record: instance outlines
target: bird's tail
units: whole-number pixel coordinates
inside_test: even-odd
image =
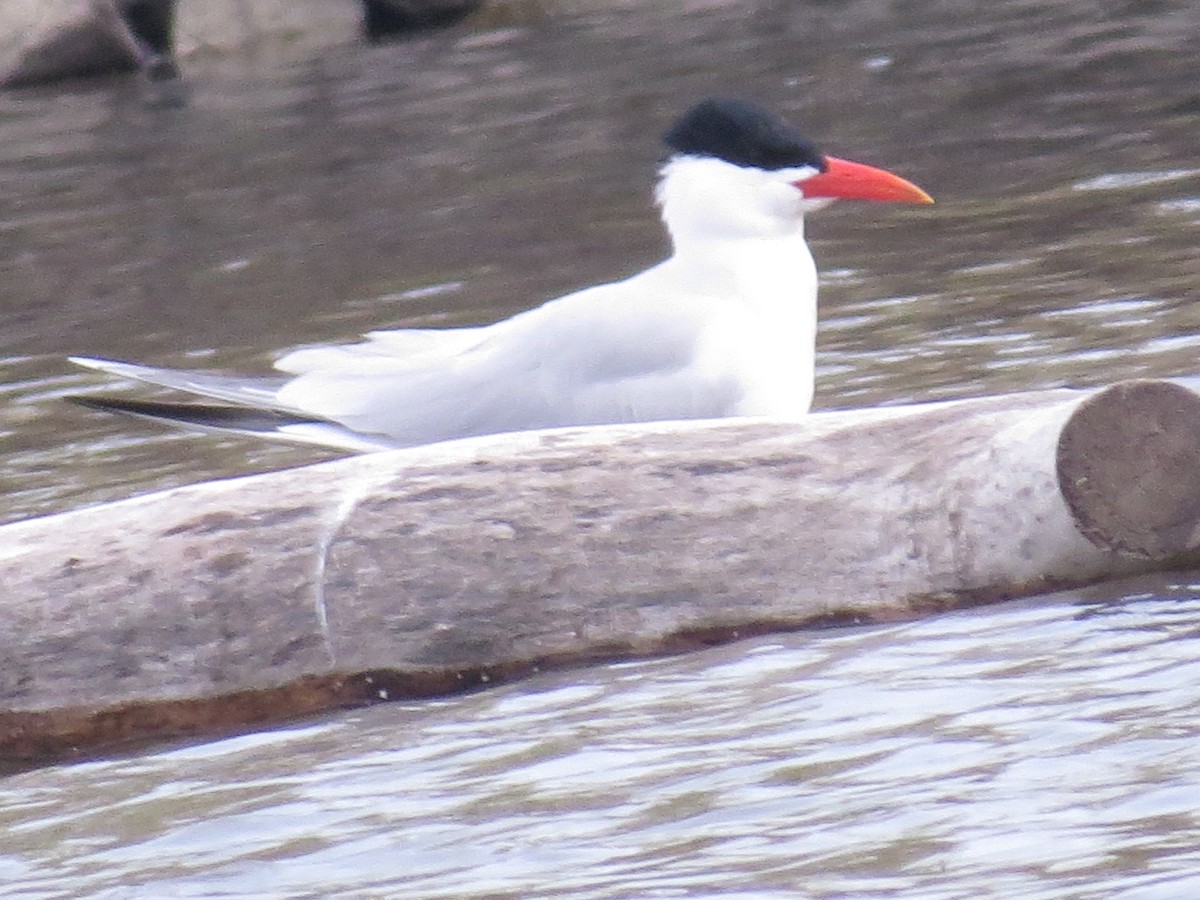
[[[281,411],[222,404],[143,401],[104,395],[78,395],[67,398],[70,402],[91,409],[128,415],[160,423],[164,422],[199,431],[241,435],[362,452],[374,451],[389,448],[390,444],[382,440],[376,441],[369,436],[356,434],[330,421]]]
[[[66,398],[71,402],[87,408],[157,420],[165,420],[192,427],[225,430],[232,429],[251,433],[270,432],[286,425],[321,423],[321,419],[305,418],[287,413],[229,405],[196,403],[177,403],[135,400],[106,395],[77,395]]]

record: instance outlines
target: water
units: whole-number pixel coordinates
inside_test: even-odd
[[[1195,713],[1200,670],[1200,605],[1193,586],[1150,596],[1132,584],[1124,603],[1082,598],[1015,604],[896,626],[759,639],[683,658],[599,667],[435,703],[391,704],[285,730],[17,776],[0,785],[0,874],[44,897],[205,896],[311,897],[354,896],[839,896],[1184,897],[1200,886],[1200,723]]]
[[[667,7],[595,1],[562,7],[515,3],[512,27],[445,34],[399,45],[269,43],[247,52],[186,58],[193,100],[185,110],[146,109],[131,79],[0,95],[0,353],[1,519],[11,520],[179,483],[315,460],[320,452],[187,437],[70,407],[60,397],[102,380],[63,363],[69,353],[262,371],[284,350],[299,343],[346,340],[369,328],[487,322],[585,284],[623,276],[659,259],[666,248],[649,196],[664,126],[689,102],[710,93],[742,93],[784,111],[832,152],[891,167],[928,188],[940,201],[929,209],[844,203],[812,219],[812,244],[824,277],[817,405],[828,407],[962,396],[1196,370],[1195,243],[1200,182],[1193,148],[1198,98],[1186,39],[1200,30],[1200,14],[1184,2],[1123,14],[1098,6],[1008,2],[986,13],[943,3],[887,12],[875,2],[821,4],[696,2]]]
[[[487,322],[584,284],[620,277],[659,259],[665,248],[649,197],[661,129],[679,109],[706,93],[745,93],[784,111],[831,152],[896,169],[939,199],[930,209],[843,203],[812,219],[810,238],[823,275],[818,406],[892,403],[1197,372],[1196,244],[1200,229],[1199,94],[1193,64],[1200,9],[1191,4],[881,3],[624,3],[514,4],[509,24],[379,47],[303,41],[185,59],[193,100],[185,110],[147,110],[128,79],[0,95],[0,519],[12,520],[180,483],[322,459],[318,451],[186,436],[72,407],[61,397],[101,381],[64,363],[70,353],[261,371],[294,344],[348,339],[369,328]],[[1162,579],[884,628],[787,635],[674,659],[568,672],[445,702],[385,706],[262,734],[26,773],[0,782],[0,880],[21,896],[674,896],[685,895],[1187,897],[1198,890],[1197,589],[1187,578]]]

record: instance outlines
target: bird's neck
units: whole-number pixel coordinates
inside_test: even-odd
[[[694,292],[738,302],[765,312],[774,309],[816,318],[817,275],[812,255],[804,239],[801,229],[794,234],[779,237],[701,238],[674,241],[674,253],[668,263]]]
[[[816,276],[812,257],[804,238],[805,198],[792,184],[773,173],[738,167],[717,159],[676,156],[663,167],[656,194],[675,252],[669,264],[694,292],[707,295],[720,295],[762,307],[781,303],[794,308],[797,303],[815,308]]]

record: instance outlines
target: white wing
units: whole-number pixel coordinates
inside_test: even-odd
[[[276,399],[281,406],[333,421],[357,433],[385,435],[398,446],[490,433],[561,426],[732,415],[740,397],[740,386],[723,371],[707,371],[699,353],[718,303],[690,297],[682,311],[679,302],[647,291],[655,280],[643,278],[588,289],[487,327],[435,332],[375,332],[365,344],[298,351],[280,360],[280,367],[299,374],[280,389]],[[391,356],[393,348],[407,352]]]
[[[486,337],[487,326],[441,330],[433,329],[412,329],[373,331],[365,335],[366,340],[355,344],[305,347],[290,352],[275,362],[275,368],[281,371],[299,375],[324,370],[365,371],[415,367],[425,362],[436,363],[466,350]]]

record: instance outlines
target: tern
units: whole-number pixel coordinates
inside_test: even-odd
[[[197,395],[207,402],[173,403],[88,395],[73,398],[90,407],[168,421],[177,425],[361,451],[397,448],[478,435],[567,426],[734,417],[803,418],[813,398],[818,278],[804,234],[804,217],[838,199],[932,203],[925,191],[888,171],[823,154],[784,120],[742,99],[719,98],[700,101],[677,120],[663,137],[670,154],[662,167],[655,195],[674,250],[667,260],[621,281],[585,288],[498,322],[477,327],[372,331],[357,343],[296,349],[274,362],[281,375],[255,377],[160,368],[77,356],[72,362],[116,376]]]

